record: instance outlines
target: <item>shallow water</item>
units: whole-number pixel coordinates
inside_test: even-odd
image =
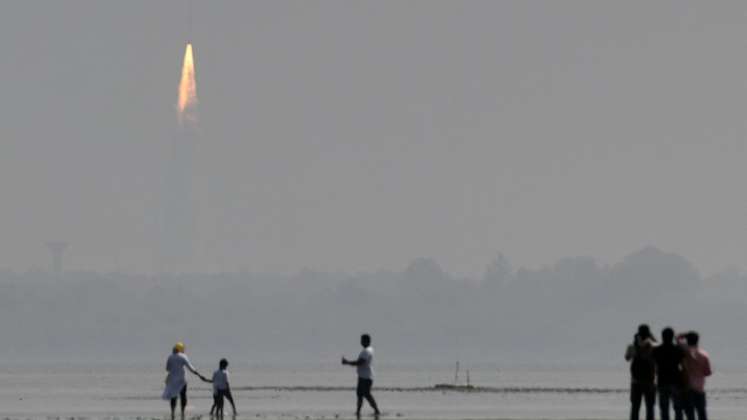
[[[506,368],[485,365],[470,367],[471,383],[479,388],[472,392],[442,391],[432,389],[434,384],[453,382],[454,369],[410,366],[378,366],[374,394],[387,418],[432,419],[622,419],[628,416],[627,373],[626,369],[550,368]],[[53,365],[45,367],[11,366],[0,367],[0,417],[15,419],[51,419],[64,418],[107,419],[164,418],[168,413],[168,403],[159,399],[165,374],[160,366],[98,366],[92,367]],[[248,366],[230,366],[232,385],[239,413],[238,419],[350,419],[354,408],[354,371],[335,365],[297,368]],[[747,370],[733,369],[716,373],[708,382],[711,418],[726,419],[747,419]],[[205,417],[212,403],[210,386],[193,377],[190,382],[187,418]],[[203,368],[206,375],[212,370]]]

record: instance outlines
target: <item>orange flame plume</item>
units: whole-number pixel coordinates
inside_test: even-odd
[[[181,78],[178,90],[178,118],[180,123],[186,120],[194,121],[197,118],[194,112],[194,108],[197,103],[195,72],[193,52],[191,43],[187,43],[183,63]]]

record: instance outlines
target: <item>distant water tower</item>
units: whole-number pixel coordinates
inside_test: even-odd
[[[46,245],[51,254],[52,258],[52,272],[56,275],[62,274],[63,264],[63,256],[64,252],[68,246],[68,242],[56,241],[51,241],[46,243]]]

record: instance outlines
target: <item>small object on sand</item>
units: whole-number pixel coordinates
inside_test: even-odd
[[[458,360],[456,363],[454,382],[453,384],[443,383],[436,384],[433,389],[444,391],[471,391],[476,388],[470,383],[470,379],[469,370],[466,371],[466,385],[460,385],[459,381],[460,363]]]

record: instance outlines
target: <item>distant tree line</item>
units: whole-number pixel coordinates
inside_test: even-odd
[[[481,278],[459,278],[448,273],[432,258],[417,258],[401,271],[386,270],[358,273],[302,271],[293,275],[246,273],[191,274],[154,276],[119,273],[65,272],[58,276],[39,271],[22,273],[0,270],[0,327],[7,339],[0,340],[0,351],[7,360],[73,358],[111,360],[159,360],[175,339],[190,342],[192,354],[220,354],[252,362],[272,361],[300,355],[325,360],[363,330],[376,335],[378,352],[386,354],[384,360],[405,362],[411,360],[451,363],[456,359],[502,363],[576,364],[622,364],[622,349],[631,340],[636,324],[647,321],[657,330],[669,324],[676,329],[697,329],[719,363],[744,364],[747,335],[736,333],[747,315],[747,275],[735,269],[705,278],[684,258],[649,246],[631,254],[614,265],[601,265],[592,257],[570,257],[539,268],[514,268],[502,253],[488,264]]]

